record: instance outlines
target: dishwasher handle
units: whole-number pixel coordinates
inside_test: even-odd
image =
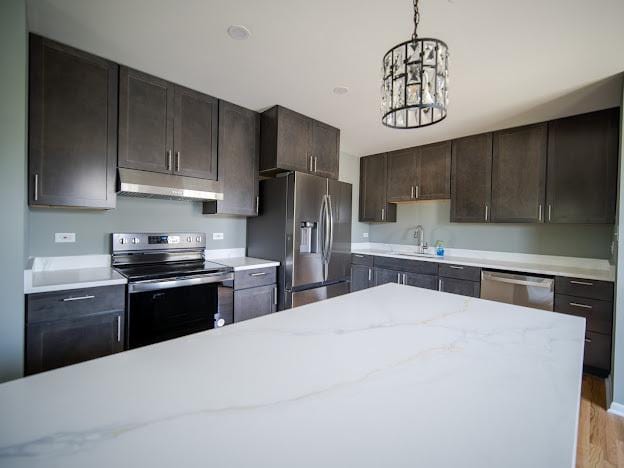
[[[522,275],[517,275],[486,271],[482,271],[481,277],[482,281],[492,281],[511,284],[515,284],[525,286],[552,289],[554,281],[552,278],[533,277]]]

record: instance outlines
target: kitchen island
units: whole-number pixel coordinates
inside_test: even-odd
[[[574,467],[585,322],[580,318],[394,284],[389,284],[314,304],[37,375],[0,385],[0,466],[5,467],[300,467],[567,467]]]

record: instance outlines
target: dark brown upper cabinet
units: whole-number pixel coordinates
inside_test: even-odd
[[[119,110],[119,166],[125,168],[173,174],[198,178],[216,180],[217,176],[218,99],[174,84],[153,76],[121,66],[120,71]]]
[[[525,126],[495,132],[493,136],[492,189],[491,222],[519,223],[529,223],[544,222],[547,151],[547,123],[540,124]]]
[[[63,206],[105,209],[114,208],[116,203],[115,186],[117,150],[117,102],[118,66],[112,62],[35,35],[31,35],[29,49],[29,194],[28,198],[30,206]]]
[[[205,202],[203,206],[203,214],[227,214],[245,216],[254,216],[258,214],[258,168],[260,128],[260,115],[256,112],[221,100],[219,101],[218,178],[223,184],[224,200]]]
[[[419,147],[419,181],[417,193],[417,198],[426,200],[439,199],[446,199],[450,198],[451,157],[452,149],[451,141],[440,142]]]
[[[331,178],[337,179],[339,167],[339,130],[323,123],[281,106],[275,106],[262,113],[261,120],[261,134],[260,171],[265,175],[272,175],[285,171],[299,171]]]
[[[360,160],[360,189],[359,212],[359,221],[364,222],[396,222],[396,205],[388,203],[387,198],[387,153],[380,154],[363,157]]]
[[[419,170],[420,164],[418,148],[408,148],[388,153],[387,158],[387,202],[399,202],[412,201],[416,199],[419,181]]]
[[[615,108],[556,120],[549,122],[548,148],[547,197],[546,220],[551,223],[614,223],[617,187],[619,110]]]
[[[491,200],[492,137],[492,133],[487,133],[454,140],[452,144],[451,198],[451,222],[457,222],[483,223],[489,221]]]

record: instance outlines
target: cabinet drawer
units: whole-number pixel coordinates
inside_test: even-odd
[[[471,297],[480,297],[480,284],[479,282],[453,278],[447,278],[439,277],[439,290],[444,292],[466,296]]]
[[[584,366],[590,367],[593,372],[604,376],[609,375],[611,368],[611,335],[606,335],[587,331],[585,337],[584,362]]]
[[[109,286],[68,290],[44,293],[31,294],[27,296],[27,308],[26,319],[27,323],[51,321],[89,315],[106,311],[125,310],[125,285]]]
[[[480,277],[481,269],[477,267],[473,267],[460,265],[440,264],[439,267],[439,276],[447,278],[453,278],[466,280],[471,281],[480,281]]]
[[[438,289],[437,278],[436,276],[423,274],[413,273],[405,273],[404,280],[404,284],[409,286],[413,286],[427,289],[436,290]]]
[[[269,267],[267,268],[262,268],[250,270],[235,271],[234,289],[243,289],[260,286],[270,285],[276,282],[276,267]]]
[[[555,294],[555,305],[554,310],[557,312],[579,316],[585,318],[587,322],[586,327],[589,331],[607,334],[612,334],[613,308],[612,302]]]
[[[590,298],[609,301],[613,301],[613,283],[611,282],[582,279],[565,277],[556,277],[555,284],[555,292],[558,294],[563,294],[572,296]]]
[[[388,257],[374,256],[374,263],[375,267],[385,268],[397,270],[405,272],[410,272],[431,275],[438,275],[438,264],[434,262],[429,262]]]
[[[373,256],[369,255],[359,254],[355,254],[355,253],[351,255],[351,262],[352,264],[369,266],[373,267]]]

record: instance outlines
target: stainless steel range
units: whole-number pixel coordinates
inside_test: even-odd
[[[206,244],[205,233],[114,233],[112,237],[112,265],[128,279],[126,348],[134,348],[225,325],[233,322],[233,268],[205,260],[204,252]]]

